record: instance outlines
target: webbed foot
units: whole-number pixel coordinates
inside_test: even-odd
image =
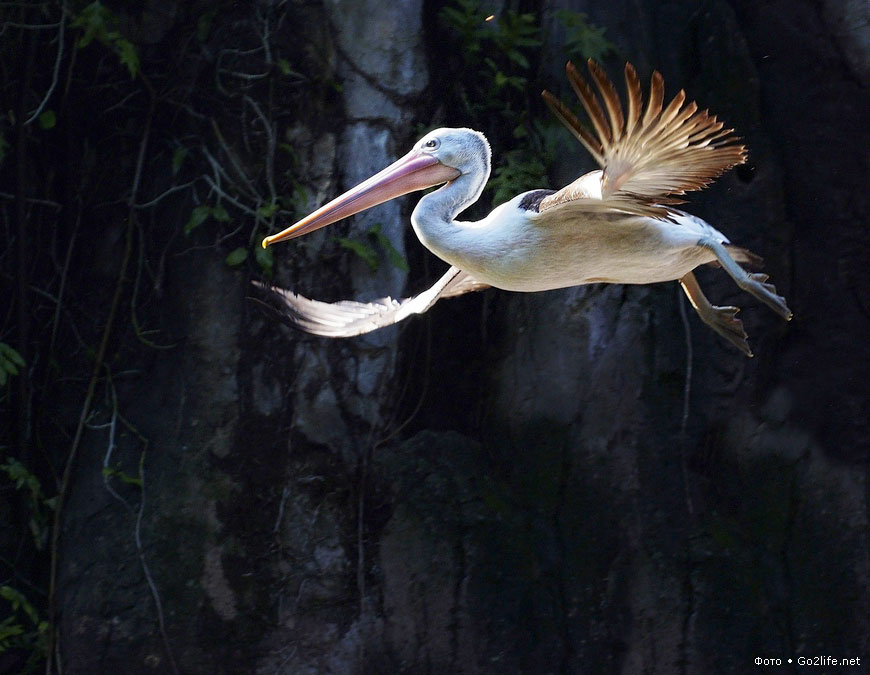
[[[715,331],[738,348],[748,357],[753,357],[742,322],[736,315],[740,311],[738,307],[730,306],[718,306],[712,305],[701,290],[693,273],[690,272],[680,279],[680,284],[700,318]]]
[[[736,317],[741,308],[733,306],[720,306],[710,305],[709,310],[703,314],[699,311],[699,316],[720,335],[736,346],[748,357],[754,357],[748,342],[748,336],[745,331],[741,320]]]
[[[724,269],[734,280],[741,289],[751,294],[768,306],[787,321],[791,320],[793,315],[784,298],[778,295],[774,286],[767,282],[769,277],[762,273],[749,273],[737,264],[721,242],[706,237],[698,240],[698,245],[710,249]]]
[[[761,273],[748,273],[747,278],[742,284],[739,280],[737,284],[767,305],[787,321],[791,320],[793,315],[786,303],[785,298],[777,294],[775,286],[771,283],[767,283],[768,275]]]

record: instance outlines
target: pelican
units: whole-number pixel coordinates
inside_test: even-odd
[[[793,315],[765,274],[748,272],[739,263],[759,264],[760,257],[730,243],[726,236],[700,218],[674,208],[685,192],[704,188],[724,172],[746,160],[746,150],[732,130],[679,92],[667,106],[663,106],[664,78],[653,71],[645,109],[640,81],[634,67],[627,62],[624,71],[627,105],[624,110],[614,86],[599,65],[590,59],[587,63],[597,94],[571,63],[566,64],[567,77],[590,119],[594,133],[581,124],[570,108],[545,90],[542,95],[553,112],[601,166],[557,191],[539,189],[525,192],[496,207],[488,216],[477,222],[458,221],[455,217],[478,199],[491,173],[491,152],[484,134],[467,128],[441,128],[426,134],[404,157],[284,230],[263,240],[262,247],[301,236],[398,196],[440,185],[439,189],[421,197],[410,219],[420,243],[452,266],[430,289],[399,301],[388,297],[368,303],[349,301],[323,303],[280,289],[271,289],[285,319],[296,328],[321,336],[346,337],[363,334],[428,310],[440,299],[490,287],[513,291],[532,292],[595,283],[644,284],[677,280],[702,320],[748,356],[752,355],[736,306],[714,306],[703,293],[692,270],[702,264],[718,264],[741,287],[788,321]]]

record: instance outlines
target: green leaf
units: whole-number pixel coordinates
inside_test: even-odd
[[[517,194],[532,187],[543,187],[547,184],[546,166],[536,154],[529,154],[520,148],[504,153],[502,165],[498,167],[493,178],[489,182],[487,189],[494,190],[493,203],[498,204],[508,200]]]
[[[76,42],[76,47],[80,49],[85,47],[95,40],[112,49],[118,56],[121,64],[126,66],[132,78],[139,74],[140,64],[138,55],[135,45],[124,37],[116,28],[118,21],[113,12],[96,0],[85,7],[76,15],[71,23],[71,27],[84,29],[82,34]]]
[[[522,53],[515,49],[510,49],[507,53],[508,58],[519,66],[524,69],[528,69],[530,65],[528,61]]]
[[[54,128],[56,125],[56,114],[52,109],[47,109],[39,115],[38,122],[41,128],[46,130]]]
[[[211,214],[212,208],[207,205],[201,205],[194,208],[188,221],[184,228],[184,234],[189,235],[191,231],[203,223]]]
[[[208,37],[211,29],[211,25],[214,17],[218,9],[214,8],[205,12],[199,17],[197,24],[196,37],[199,42],[204,42]]]
[[[18,352],[8,345],[4,343],[0,343],[0,385],[5,384],[8,375],[18,375],[20,366],[22,369],[25,365],[24,361]]]
[[[131,476],[122,470],[116,467],[104,466],[102,470],[102,475],[105,477],[117,477],[124,483],[137,486],[141,488],[143,484],[141,478]]]
[[[370,268],[373,272],[378,269],[379,263],[377,252],[370,246],[363,242],[346,238],[335,238],[341,247],[351,251],[363,260]]]
[[[37,498],[41,497],[42,493],[39,481],[20,461],[13,457],[9,457],[4,465],[0,465],[0,470],[3,470],[15,484],[16,489],[20,489],[26,485],[32,497]]]
[[[0,372],[8,373],[10,375],[17,375],[19,371],[17,366],[12,362],[5,358],[0,355]]]
[[[34,541],[35,548],[40,551],[44,550],[47,539],[48,530],[43,527],[43,524],[35,517],[31,517],[28,522],[28,526]]]
[[[268,219],[272,218],[279,208],[279,205],[275,202],[274,202],[260,206],[257,210],[258,215],[264,219],[268,220]]]
[[[9,345],[3,342],[0,342],[0,356],[4,357],[18,366],[23,367],[26,365],[24,360],[18,352]]]
[[[576,60],[584,60],[590,57],[599,61],[609,54],[616,51],[615,45],[605,37],[605,29],[590,23],[585,14],[565,9],[560,9],[555,12],[557,20],[566,28],[565,48],[569,57]]]
[[[376,223],[368,232],[376,241],[386,254],[388,261],[395,267],[405,272],[409,272],[410,268],[405,258],[393,245],[387,236],[383,234],[381,223]]]
[[[0,597],[9,601],[12,606],[16,611],[20,605],[19,596],[20,598],[20,593],[14,589],[6,585],[0,587]]]
[[[226,264],[231,267],[236,267],[242,264],[248,258],[248,249],[241,247],[239,247],[230,252],[225,259]]]
[[[0,587],[0,596],[11,603],[13,610],[23,609],[25,613],[35,625],[39,623],[39,619],[37,611],[24,595],[19,591],[7,585]]]
[[[138,54],[135,45],[128,40],[121,38],[117,38],[114,42],[116,48],[119,54],[120,62],[125,65],[130,73],[131,78],[135,78],[139,71],[140,64]]]
[[[273,249],[260,246],[254,246],[254,256],[255,260],[262,270],[267,278],[271,279],[273,275],[274,261]]]
[[[219,222],[230,222],[230,217],[226,209],[220,204],[218,204],[211,209],[211,214],[214,219]]]
[[[279,58],[277,62],[279,69],[282,74],[286,76],[292,74],[292,70],[290,64],[288,60],[283,58]]]
[[[105,39],[106,30],[106,20],[109,14],[107,9],[97,0],[86,6],[74,19],[70,25],[74,28],[84,28],[83,35],[77,40],[76,45],[79,49],[87,46],[95,39]]]
[[[5,644],[10,638],[19,636],[24,633],[24,628],[20,624],[16,622],[12,616],[6,617],[2,623],[0,623],[0,654],[5,650]]]
[[[458,10],[451,7],[443,7],[439,13],[442,19],[447,23],[455,27],[463,26],[465,22],[465,16]]]
[[[189,153],[188,149],[184,147],[177,148],[173,154],[171,165],[173,175],[177,175],[186,158]]]
[[[10,145],[0,130],[0,164],[1,166],[6,157]]]

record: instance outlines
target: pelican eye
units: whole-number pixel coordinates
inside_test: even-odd
[[[424,144],[424,148],[434,149],[438,147],[439,143],[438,139],[428,139]]]

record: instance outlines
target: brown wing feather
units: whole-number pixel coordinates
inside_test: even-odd
[[[641,84],[635,69],[630,63],[626,63],[625,70],[625,81],[627,93],[628,107],[625,132],[629,137],[640,119],[642,108],[643,100]]]
[[[601,141],[606,146],[611,140],[610,131],[604,114],[594,94],[589,86],[579,73],[574,65],[570,62],[567,63],[566,70],[570,84],[586,110]]]
[[[568,128],[590,153],[599,165],[604,163],[603,149],[598,139],[585,128],[579,120],[567,106],[549,92],[544,90],[542,96],[550,109],[557,118]]]
[[[591,120],[595,135],[588,131],[566,105],[547,92],[543,95],[551,109],[591,153],[603,170],[597,177],[588,174],[541,201],[540,213],[574,201],[583,201],[587,210],[610,209],[659,217],[667,216],[667,205],[683,202],[677,196],[688,191],[702,189],[725,171],[746,160],[746,150],[734,133],[706,110],[699,111],[696,102],[687,102],[683,89],[663,108],[664,84],[662,76],[654,70],[645,109],[640,81],[633,66],[626,64],[625,75],[627,106],[625,113],[615,88],[599,65],[590,59],[587,65],[607,113],[606,117],[596,94],[570,61],[566,67],[568,79]]]
[[[600,92],[610,119],[612,140],[615,142],[621,138],[624,127],[624,121],[622,108],[618,94],[614,86],[599,65],[593,61],[590,61],[589,68],[593,78]]]
[[[650,95],[644,116],[642,126],[648,126],[656,117],[660,113],[663,100],[663,91],[664,87],[662,75],[657,71],[653,71],[651,78],[650,91]]]

